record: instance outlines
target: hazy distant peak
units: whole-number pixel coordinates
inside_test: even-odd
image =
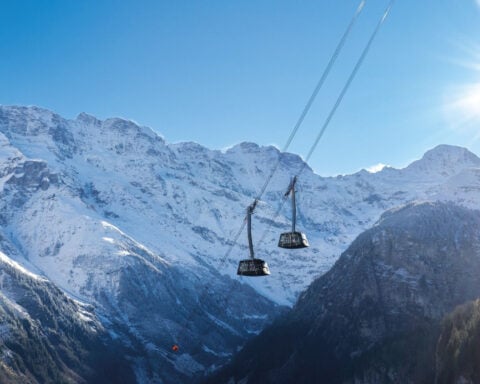
[[[142,135],[155,140],[159,141],[164,142],[164,139],[152,129],[150,127],[144,126],[138,124],[134,121],[127,119],[116,117],[112,117],[114,118],[109,118],[103,121],[102,127],[115,131],[116,131],[120,134],[125,134],[128,132]]]
[[[476,164],[480,164],[480,158],[466,148],[458,146],[443,144],[441,144],[426,152],[422,159],[431,161],[440,159],[453,160],[459,160],[475,162]]]
[[[228,148],[226,152],[229,153],[237,152],[244,153],[248,153],[257,152],[260,148],[261,147],[257,144],[252,142],[243,142],[236,144],[229,148]]]
[[[293,167],[291,171],[294,173],[301,169],[305,161],[297,154],[286,152],[282,152],[277,147],[273,145],[261,146],[252,142],[241,142],[227,149],[225,153],[228,155],[236,154],[245,155],[254,155],[255,157],[259,156],[264,159],[268,157],[268,161],[276,161],[280,156],[281,164],[285,167]],[[311,171],[311,169],[307,164],[306,168]]]
[[[65,125],[66,120],[59,115],[49,110],[33,106],[0,106],[0,127],[5,135],[10,139],[12,135],[25,137],[42,136],[49,135],[53,126],[54,131],[62,130]]]
[[[439,174],[443,176],[450,176],[457,173],[461,170],[467,168],[473,168],[480,167],[480,159],[466,148],[455,146],[442,144],[426,152],[420,160],[415,161],[408,166],[405,170],[410,171],[417,171],[424,172],[428,174]]]
[[[47,122],[54,120],[64,120],[61,116],[47,109],[35,106],[21,106],[11,105],[13,106],[0,105],[0,118],[4,118],[28,120],[41,120]]]
[[[0,105],[0,110],[7,112],[17,112],[33,114],[54,115],[55,115],[55,113],[48,109],[32,105],[28,106],[12,105]]]
[[[210,150],[204,146],[196,142],[190,141],[186,141],[188,142],[181,142],[170,144],[169,145],[170,148],[180,153],[197,154],[207,154],[211,151]]]
[[[112,127],[118,129],[134,129],[138,128],[138,125],[134,122],[133,121],[117,117],[110,117],[112,118],[107,118],[104,122],[104,126],[108,127]]]
[[[101,124],[101,120],[100,120],[94,116],[84,112],[81,112],[76,118],[76,120],[86,124],[90,124],[94,125]]]

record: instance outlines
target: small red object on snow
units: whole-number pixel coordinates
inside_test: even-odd
[[[179,346],[177,345],[173,345],[172,347],[172,351],[177,352],[179,350]]]

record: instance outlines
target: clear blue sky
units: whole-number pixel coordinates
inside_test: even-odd
[[[0,12],[0,104],[39,105],[71,118],[84,111],[102,118],[121,116],[152,127],[170,142],[195,141],[208,147],[220,149],[242,141],[282,146],[358,4],[359,0],[288,0],[207,0],[203,1],[121,0],[23,0],[2,2]],[[480,3],[474,0],[397,0],[391,14],[311,161],[311,165],[320,174],[350,173],[381,162],[399,167],[420,156],[426,150],[440,143],[463,145],[480,155]],[[338,62],[290,150],[305,155],[388,0],[367,0],[366,7]]]

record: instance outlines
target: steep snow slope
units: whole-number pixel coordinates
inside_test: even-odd
[[[3,251],[10,257],[35,272],[45,276],[70,295],[95,305],[97,313],[113,338],[122,340],[139,381],[187,382],[222,363],[253,333],[257,333],[278,311],[275,305],[257,294],[250,287],[220,275],[194,252],[188,253],[185,238],[176,242],[171,232],[162,233],[162,227],[168,220],[175,226],[178,222],[154,209],[155,202],[165,205],[159,198],[149,201],[136,180],[142,180],[142,172],[153,173],[147,169],[141,169],[141,157],[125,158],[126,164],[119,163],[100,150],[109,141],[105,136],[92,133],[88,140],[80,125],[70,131],[50,113],[33,109],[21,114],[15,108],[12,119],[14,126],[4,126],[6,135],[2,136],[4,156],[1,160],[0,167],[3,178],[0,205],[0,219]],[[151,242],[149,248],[127,233],[132,228]],[[182,348],[178,354],[171,353],[170,348],[175,342]],[[123,124],[136,129],[134,125],[120,121],[115,127],[121,131]],[[156,135],[144,136],[140,128],[137,133],[148,141]],[[72,131],[77,135],[80,144],[72,142]],[[26,156],[15,148],[25,148]],[[37,120],[30,114],[40,113]],[[154,227],[153,219],[162,224]],[[0,124],[6,121],[1,114]],[[156,159],[161,163],[161,154]]]
[[[93,248],[114,248],[119,240],[111,233],[122,233],[161,257],[166,262],[194,268],[205,263],[233,278],[238,261],[248,255],[245,232],[227,260],[225,256],[244,218],[246,209],[260,189],[275,163],[280,159],[280,166],[254,216],[254,240],[257,256],[266,259],[270,265],[273,275],[266,279],[243,279],[258,291],[279,303],[291,303],[302,289],[331,266],[338,256],[359,233],[372,225],[384,210],[416,200],[452,200],[477,208],[480,195],[475,192],[479,181],[480,159],[463,148],[440,146],[426,153],[423,158],[400,170],[388,168],[374,174],[362,171],[352,175],[324,179],[306,168],[298,182],[299,228],[307,233],[311,244],[309,249],[292,251],[277,249],[278,234],[290,229],[290,204],[284,204],[280,216],[274,217],[290,178],[305,165],[297,155],[281,154],[275,147],[263,147],[250,143],[242,143],[224,152],[209,150],[195,143],[168,144],[159,136],[149,129],[121,119],[100,120],[83,113],[74,120],[67,120],[49,111],[32,107],[1,107],[0,112],[0,132],[4,133],[5,150],[13,151],[9,156],[15,162],[15,153],[21,152],[28,158],[41,159],[47,163],[49,172],[61,178],[63,189],[68,190],[68,203],[63,196],[49,209],[46,199],[41,199],[44,211],[61,212],[53,227],[48,229],[50,236],[36,235],[45,245],[34,244],[32,227],[38,228],[40,224],[27,213],[14,224],[22,241],[30,242],[27,248],[35,250],[36,265],[48,272],[56,262],[43,257],[48,251],[57,252],[62,260],[69,259],[64,254],[79,246],[75,241],[90,243]],[[66,233],[73,233],[78,218],[67,220],[65,216],[73,217],[78,212],[80,221],[94,221],[81,227],[94,232],[106,222],[105,235],[94,237],[92,233],[74,234],[75,240]],[[81,274],[69,283],[68,268],[59,275],[55,273],[59,284],[78,293],[87,275]]]

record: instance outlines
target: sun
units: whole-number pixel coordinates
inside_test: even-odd
[[[475,141],[480,138],[480,58],[480,46],[473,44],[466,45],[464,43],[461,47],[466,54],[467,59],[457,60],[455,62],[471,73],[470,82],[462,84],[458,84],[448,89],[446,96],[445,111],[453,129],[459,131],[467,132],[475,136]],[[480,3],[480,0],[476,1]]]
[[[461,86],[451,105],[451,109],[455,112],[461,116],[464,124],[480,123],[480,82],[477,83]]]

